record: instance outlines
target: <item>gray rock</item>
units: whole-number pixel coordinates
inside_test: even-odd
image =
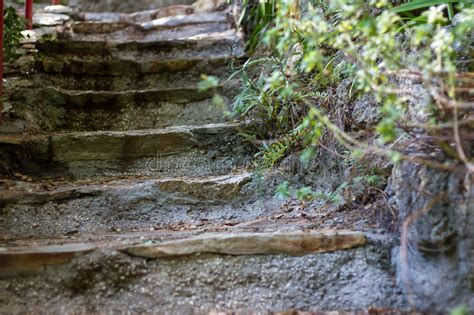
[[[145,23],[141,24],[141,27],[145,30],[162,29],[182,27],[186,25],[196,24],[215,23],[222,23],[226,22],[228,18],[226,14],[218,13],[199,13],[197,14],[181,15],[177,15],[156,19],[152,21]]]
[[[64,14],[42,13],[35,13],[33,17],[33,24],[40,26],[52,26],[61,25],[68,21],[70,18],[69,16]]]
[[[70,7],[62,5],[53,5],[49,6],[47,6],[42,10],[46,13],[59,14],[71,15],[73,13],[73,9]]]
[[[397,267],[397,278],[400,285],[404,288],[407,295],[412,297],[417,308],[430,312],[443,312],[461,304],[473,304],[474,295],[469,283],[469,278],[472,274],[472,265],[474,245],[471,231],[474,214],[474,206],[464,186],[465,180],[465,174],[444,172],[427,167],[406,162],[394,168],[389,188],[393,195],[391,199],[400,212],[400,228],[405,223],[408,229],[407,238],[408,248],[395,248],[394,253],[394,260]]]
[[[148,245],[127,247],[123,250],[129,254],[140,257],[151,258],[173,257],[201,253],[211,253],[237,255],[276,254],[301,255],[335,251],[360,246],[366,244],[366,239],[364,234],[359,232],[343,231],[305,232],[299,231],[297,232],[255,233],[218,233],[202,235],[191,238]]]
[[[353,105],[353,110],[351,116],[354,124],[358,127],[366,128],[374,126],[381,118],[381,114],[380,109],[381,105],[377,102],[374,96],[370,94],[365,94],[356,100]]]

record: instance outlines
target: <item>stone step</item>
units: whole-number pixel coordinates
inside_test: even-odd
[[[164,56],[143,56],[143,58],[131,56],[117,56],[122,53],[115,53],[109,57],[103,55],[99,56],[89,56],[78,53],[53,55],[46,53],[42,59],[36,62],[36,67],[39,72],[71,74],[84,74],[106,76],[140,75],[166,72],[171,73],[181,73],[185,71],[191,71],[206,74],[209,69],[226,66],[233,60],[239,61],[244,57],[239,51],[234,49],[235,45],[227,45],[223,44],[215,52],[209,51],[205,52],[196,50],[187,54],[182,52],[177,52],[174,57],[165,53]]]
[[[222,123],[227,120],[231,105],[231,100],[234,96],[238,82],[229,82],[214,89],[203,91],[199,90],[196,85],[178,86],[167,88],[152,88],[148,89],[115,91],[111,90],[68,90],[56,86],[43,75],[38,78],[19,80],[8,85],[8,99],[14,109],[14,113],[9,117],[25,124],[21,132],[36,131],[76,131],[156,129],[189,124],[194,125],[201,125],[213,123]],[[214,97],[215,92],[220,96],[217,101]]]
[[[77,257],[85,254],[95,249],[94,244],[67,244],[63,245],[52,245],[52,246],[9,248],[0,247],[0,278],[6,278],[15,277],[21,275],[28,275],[43,270],[45,266],[53,265],[64,264]]]
[[[356,232],[330,231],[314,231],[301,232],[250,233],[245,236],[232,232],[228,234],[204,234],[190,237],[185,235],[175,236],[181,239],[156,240],[155,244],[147,245],[154,237],[147,235],[144,239],[136,239],[136,247],[177,244],[191,246],[189,255],[164,257],[157,259],[145,259],[124,253],[128,249],[134,248],[131,244],[121,246],[122,239],[116,243],[91,243],[98,248],[84,255],[80,252],[75,258],[64,264],[49,265],[38,256],[35,262],[43,265],[33,277],[12,277],[12,267],[3,265],[2,273],[10,278],[0,279],[3,298],[0,302],[2,309],[20,309],[26,313],[36,313],[43,310],[58,314],[65,309],[74,313],[84,312],[85,300],[90,307],[87,312],[151,312],[180,314],[207,313],[212,310],[224,311],[228,310],[248,314],[254,310],[261,314],[268,314],[290,309],[311,311],[340,309],[349,310],[372,309],[366,314],[375,314],[375,308],[406,308],[393,279],[388,256],[391,246],[389,240],[377,244],[371,236],[365,237]],[[197,248],[189,242],[205,239],[213,244],[227,238],[237,241],[230,247],[236,249],[238,244],[248,249],[248,240],[261,239],[259,245],[251,249],[252,255],[235,251],[232,255],[210,253],[204,248]],[[24,254],[30,254],[32,247],[43,247],[31,241],[29,248],[21,248]],[[4,247],[4,255],[14,256],[12,248]],[[338,244],[325,253],[327,243]],[[348,242],[331,240],[341,240],[341,234]],[[268,245],[273,250],[269,254]],[[379,314],[398,314],[383,312]]]
[[[207,69],[189,69],[185,71],[172,72],[170,73],[164,72],[141,74],[136,74],[130,73],[119,76],[114,76],[79,74],[45,73],[37,73],[26,78],[18,79],[18,88],[33,87],[46,87],[50,86],[67,90],[86,90],[109,91],[117,91],[158,89],[170,90],[179,88],[194,89],[202,80],[202,74],[217,77],[221,79],[221,83],[225,82],[232,72],[228,64],[225,63],[219,66],[217,64]],[[16,86],[14,83],[11,87],[7,86],[7,91],[14,91]]]
[[[121,234],[117,234],[118,242],[112,239],[107,242],[68,243],[52,245],[40,245],[49,241],[39,239],[39,245],[10,247],[0,247],[0,277],[4,278],[17,276],[43,270],[45,266],[67,263],[74,258],[92,251],[97,248],[110,248],[114,250],[118,250],[136,257],[151,258],[168,258],[206,254],[231,255],[282,255],[297,256],[331,252],[349,249],[365,245],[367,240],[362,232],[325,230],[320,231],[265,232],[249,233],[236,232],[206,233],[195,236],[189,236],[184,233],[176,232],[163,241],[157,240],[146,240],[147,244],[143,245],[143,240],[135,239],[135,244],[121,245]],[[154,239],[151,233],[146,236]],[[133,242],[129,239],[126,243]]]
[[[74,8],[81,12],[119,12],[127,14],[132,14],[141,10],[145,9],[153,11],[157,11],[161,10],[169,12],[172,15],[180,13],[182,11],[176,11],[176,7],[185,7],[187,8],[193,4],[196,0],[144,0],[132,2],[130,1],[123,1],[111,0],[107,1],[87,0],[69,0],[68,4]]]
[[[66,36],[75,40],[97,40],[101,34],[105,34],[112,35],[112,38],[108,37],[107,40],[124,37],[124,34],[130,35],[135,34],[135,36],[144,32],[155,31],[160,31],[159,38],[176,38],[199,34],[206,28],[207,33],[226,30],[233,26],[233,17],[226,12],[204,12],[187,14],[183,13],[175,15],[154,18],[155,15],[153,11],[147,11],[145,12],[140,12],[130,15],[125,15],[118,13],[81,13],[79,17],[82,21],[76,21],[71,23],[67,32],[72,32]],[[165,32],[173,30],[173,33]],[[84,37],[87,33],[89,36]]]
[[[195,10],[192,6],[186,5],[178,5],[162,9],[156,9],[141,11],[137,11],[132,13],[110,12],[86,12],[86,11],[75,13],[75,19],[79,21],[85,21],[117,23],[141,23],[148,22],[153,20],[170,16],[178,15],[182,15],[193,14]]]
[[[66,90],[58,87],[50,86],[44,88],[47,99],[52,101],[57,105],[61,105],[65,107],[77,107],[86,108],[93,111],[94,108],[121,107],[128,104],[137,103],[138,106],[143,103],[157,102],[172,102],[178,104],[184,104],[196,101],[200,101],[208,99],[212,97],[214,91],[200,91],[195,87],[177,87],[168,89],[156,88],[136,90],[117,91],[79,90]]]
[[[125,43],[132,41],[146,42],[162,40],[177,40],[183,38],[190,38],[198,36],[205,36],[208,34],[225,32],[231,29],[232,25],[227,15],[217,14],[209,14],[208,21],[198,22],[200,16],[190,19],[193,15],[179,16],[179,20],[174,17],[159,19],[140,24],[132,24],[125,22],[96,22],[92,21],[84,22],[74,22],[68,25],[67,31],[58,33],[58,38],[63,41],[80,42],[90,43],[94,48],[98,42],[104,42],[117,44],[121,44],[122,47],[126,47]],[[184,23],[180,25],[177,23]]]
[[[134,174],[164,174],[198,176],[224,174],[235,166],[236,162],[246,159],[252,151],[238,134],[238,124],[211,124],[199,126],[184,126],[145,130],[54,133],[42,135],[0,135],[0,150],[2,157],[1,172],[12,174],[16,172],[35,177],[47,177],[70,176],[77,178],[86,177]]]
[[[226,122],[226,115],[230,102],[228,98],[223,98],[223,103],[216,103],[210,98],[182,103],[181,101],[145,100],[140,98],[140,93],[135,94],[139,97],[135,98],[130,95],[118,95],[115,102],[114,95],[104,95],[100,93],[81,93],[72,97],[68,96],[64,98],[60,95],[53,95],[54,99],[46,101],[37,95],[45,95],[39,91],[34,96],[29,98],[29,102],[21,104],[16,99],[13,104],[15,111],[15,116],[10,120],[18,123],[15,131],[11,130],[7,132],[35,132],[41,131],[45,132],[62,131],[131,130],[163,128],[188,124],[197,125]],[[40,107],[35,105],[34,100],[44,100]],[[30,93],[24,93],[22,97],[28,96]],[[69,101],[62,102],[65,98]]]
[[[200,213],[199,218],[218,217],[233,207],[238,207],[243,200],[250,201],[253,197],[248,187],[252,185],[250,173],[237,173],[228,175],[193,178],[161,178],[151,177],[123,179],[115,178],[103,178],[72,183],[62,183],[46,182],[32,183],[13,181],[3,181],[3,188],[0,192],[0,207],[2,214],[0,218],[0,238],[6,239],[14,237],[49,237],[104,232],[115,230],[128,231],[135,229],[149,229],[157,226],[170,225],[188,221],[190,226],[195,219],[192,213]]]
[[[41,39],[36,42],[36,48],[41,52],[45,54],[51,54],[56,53],[62,56],[68,56],[65,54],[77,54],[84,57],[96,56],[101,58],[110,59],[119,57],[132,59],[138,57],[142,59],[148,60],[159,57],[165,59],[180,59],[176,56],[183,56],[183,58],[193,58],[212,55],[210,53],[228,53],[234,50],[234,55],[243,54],[242,34],[233,29],[227,29],[195,34],[183,34],[174,38],[161,31],[157,32],[149,32],[141,34],[108,34],[99,35],[83,33],[71,35],[68,32],[58,33],[56,40]],[[134,30],[125,29],[131,32]]]
[[[203,12],[201,13],[183,15],[183,14],[159,18],[140,24],[141,28],[146,31],[156,31],[174,30],[181,28],[190,27],[197,28],[201,25],[210,25],[215,27],[215,32],[220,30],[219,24],[223,24],[229,28],[233,27],[233,17],[229,14],[225,12],[209,12],[211,13]],[[167,38],[174,38],[172,36]]]

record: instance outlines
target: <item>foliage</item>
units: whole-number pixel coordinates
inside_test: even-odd
[[[25,21],[23,17],[19,16],[15,9],[13,7],[9,7],[4,9],[4,21],[3,42],[4,58],[5,62],[10,62],[18,58],[17,50],[19,46],[20,42],[23,37],[21,33],[25,27]]]
[[[462,306],[457,307],[453,310],[451,311],[450,315],[466,315],[470,314],[469,308],[465,305],[460,305]]]
[[[285,1],[277,1],[277,12],[271,28],[265,33],[264,42],[272,53],[272,57],[248,61],[241,71],[244,86],[234,103],[234,115],[250,124],[250,137],[257,139],[272,139],[271,145],[263,146],[259,155],[262,167],[273,167],[289,148],[304,147],[307,160],[315,152],[322,138],[329,134],[357,155],[374,154],[384,156],[394,163],[407,160],[446,170],[455,168],[460,161],[470,173],[474,173],[474,166],[464,148],[461,134],[469,124],[459,127],[459,117],[466,117],[469,106],[462,92],[469,83],[471,75],[460,72],[460,53],[454,47],[460,47],[468,34],[474,32],[474,11],[471,5],[460,3],[457,8],[459,17],[455,25],[449,26],[448,19],[445,15],[446,5],[434,6],[420,13],[420,23],[413,23],[400,29],[405,22],[402,16],[390,8],[387,1],[355,1],[352,5],[342,0],[335,0],[324,10],[319,7],[311,7],[305,16],[298,18],[291,13],[292,7]],[[381,118],[375,128],[372,141],[368,143],[354,137],[340,120],[341,110],[333,100],[335,87],[345,77],[352,81],[351,94],[373,94],[380,105]],[[443,161],[416,156],[405,150],[405,145],[414,144],[420,141],[443,150],[451,158]],[[424,107],[410,101],[410,89],[400,87],[406,79],[420,81],[432,101]],[[414,121],[413,111],[424,117]],[[251,66],[257,66],[258,70],[252,73]]]
[[[243,27],[248,35],[247,36],[246,47],[248,52],[254,51],[262,37],[268,29],[276,13],[276,6],[277,0],[242,0],[242,10],[237,24],[239,27]]]
[[[412,16],[412,12],[416,10],[428,8],[433,6],[445,4],[447,8],[449,20],[452,20],[454,13],[454,3],[458,3],[460,0],[415,0],[410,2],[406,3],[392,9],[391,11],[395,13],[408,13]]]
[[[276,192],[276,196],[280,199],[294,198],[301,202],[305,202],[315,200],[323,200],[331,202],[337,202],[341,200],[341,197],[336,193],[328,194],[323,192],[317,191],[318,192],[312,191],[311,187],[302,187],[298,189],[291,188],[287,180],[278,185]]]
[[[248,128],[253,139],[266,140],[272,140],[293,132],[302,119],[305,113],[301,108],[299,100],[305,96],[299,92],[300,87],[297,83],[290,81],[286,74],[288,67],[286,59],[270,58],[262,58],[249,63],[244,64],[240,71],[242,75],[242,88],[239,94],[235,98],[233,104],[233,116],[242,120],[250,122]],[[257,75],[252,75],[247,72],[247,68],[258,64],[266,64],[271,66]]]

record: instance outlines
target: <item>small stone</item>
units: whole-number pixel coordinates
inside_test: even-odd
[[[22,38],[21,43],[25,49],[28,44],[33,44],[36,42],[37,38],[36,32],[32,30],[25,30],[21,32],[23,39]],[[34,46],[33,47],[34,49]]]

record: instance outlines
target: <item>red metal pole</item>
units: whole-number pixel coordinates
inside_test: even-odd
[[[25,17],[27,21],[27,29],[31,30],[32,28],[33,9],[33,0],[26,0],[25,7]]]
[[[52,4],[55,5],[59,5],[60,4],[60,0],[52,0]]]
[[[4,17],[4,0],[0,0],[0,123],[4,122],[3,121],[3,39]]]

